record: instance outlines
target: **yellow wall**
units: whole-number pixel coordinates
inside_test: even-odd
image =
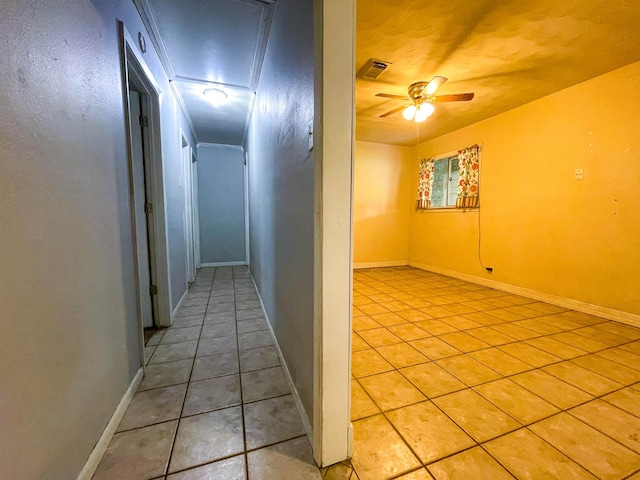
[[[418,146],[418,157],[425,158],[476,143],[483,143],[480,212],[436,211],[410,214],[409,260],[631,313],[640,314],[640,63],[636,63],[591,80]],[[478,214],[481,222],[483,263],[496,269],[490,276],[478,262]],[[414,159],[411,168],[411,197],[414,201],[418,166]],[[584,168],[584,181],[574,181],[576,168]]]
[[[354,264],[396,261],[406,261],[408,257],[408,241],[411,192],[412,191],[410,165],[414,158],[413,148],[363,142],[356,142],[355,154],[354,191]]]

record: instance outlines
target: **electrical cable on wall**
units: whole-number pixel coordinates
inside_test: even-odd
[[[479,206],[478,213],[478,247],[477,251],[479,263],[484,269],[490,273],[493,273],[493,267],[488,267],[483,263],[481,253],[481,241],[482,237],[481,228],[481,216],[482,208],[483,207]],[[479,189],[481,193],[483,191],[481,182],[482,178],[483,160],[479,162],[478,179]],[[484,145],[480,144],[480,153],[482,153]]]

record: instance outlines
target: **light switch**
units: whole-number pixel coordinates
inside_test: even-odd
[[[580,168],[575,170],[575,180],[583,180],[583,169]]]

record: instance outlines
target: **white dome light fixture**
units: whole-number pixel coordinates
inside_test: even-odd
[[[428,117],[434,113],[435,108],[431,102],[426,102],[421,104],[416,112],[414,120],[419,123],[424,122]]]
[[[224,101],[228,98],[228,94],[224,91],[220,89],[216,88],[208,88],[203,91],[203,95],[210,101],[215,104],[220,103]]]
[[[416,113],[417,109],[415,105],[411,105],[409,106],[403,110],[402,114],[405,119],[409,121],[413,119]]]

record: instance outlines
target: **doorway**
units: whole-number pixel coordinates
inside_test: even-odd
[[[196,273],[195,246],[195,227],[194,218],[196,210],[194,200],[194,160],[193,150],[184,133],[181,133],[182,156],[184,179],[184,198],[185,202],[184,219],[184,225],[186,249],[186,273],[188,284],[191,285],[195,280]]]

